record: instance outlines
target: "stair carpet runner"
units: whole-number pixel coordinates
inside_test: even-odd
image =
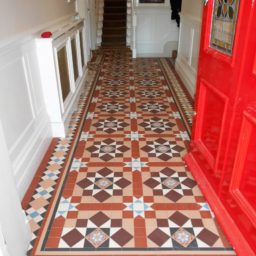
[[[126,44],[126,27],[127,5],[127,1],[125,0],[105,0],[104,3],[104,12],[103,27],[102,42],[102,46],[125,46]]]

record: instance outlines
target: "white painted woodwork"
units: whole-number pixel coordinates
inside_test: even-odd
[[[137,17],[136,8],[136,4],[135,0],[132,0],[131,3],[131,40],[130,38],[131,43],[132,57],[135,58],[137,57],[136,41],[136,37],[137,31],[136,33],[137,27]]]
[[[91,45],[91,49],[94,50],[97,48],[97,17],[98,19],[97,12],[98,12],[97,7],[98,0],[89,0],[90,18],[90,27]]]
[[[77,0],[79,16],[85,21],[85,34],[84,32],[85,47],[86,47],[85,51],[87,62],[91,57],[91,44],[92,46],[91,39],[91,24],[90,5],[90,1],[92,0]]]
[[[1,204],[0,219],[0,254],[2,253],[3,256],[25,256],[31,239],[31,233],[29,225],[24,212],[21,207],[20,199],[18,193],[14,179],[13,172],[9,155],[9,150],[6,143],[5,138],[6,131],[5,133],[2,127],[2,123],[0,120],[0,177],[1,175],[0,184],[0,200]]]
[[[3,129],[12,165],[13,173],[16,185],[18,189],[20,198],[22,198],[29,185],[38,166],[50,142],[51,134],[48,115],[46,111],[45,104],[42,95],[42,86],[38,66],[36,48],[34,40],[29,36],[21,41],[14,42],[5,47],[0,47],[0,79],[1,83],[0,90],[0,118],[3,124]]]
[[[178,44],[178,40],[179,30],[177,26],[176,21],[171,20],[171,12],[169,4],[169,1],[165,1],[165,5],[155,5],[139,4],[136,8],[136,47],[137,57],[170,57],[173,50],[177,50]]]
[[[96,13],[97,29],[97,46],[101,46],[102,40],[103,27],[104,11],[104,0],[97,0],[96,3]]]
[[[175,64],[175,68],[193,98],[195,94],[197,72],[198,58],[200,42],[202,7],[203,6],[202,1],[196,0],[192,6],[190,0],[184,0],[182,3],[181,21],[180,28],[180,36],[179,41],[178,54],[177,59]]]
[[[132,47],[132,8],[133,0],[127,0],[127,13],[126,30],[126,45],[130,47],[131,49]]]
[[[67,130],[66,124],[68,121],[81,90],[82,87],[85,80],[86,70],[86,62],[84,67],[81,67],[81,55],[80,48],[79,31],[82,31],[83,35],[83,39],[85,39],[85,32],[83,20],[70,20],[69,23],[61,24],[53,30],[53,37],[45,39],[45,38],[36,38],[37,51],[43,91],[43,94],[46,105],[47,112],[49,116],[53,137],[65,137]],[[70,83],[70,91],[64,102],[61,91],[61,85],[59,73],[59,67],[57,55],[58,51],[65,46],[68,59],[68,67]],[[74,37],[76,44],[79,75],[77,80],[74,79],[72,54],[71,49],[71,41]],[[86,49],[85,40],[83,40],[84,50]],[[87,60],[87,55],[84,51],[85,60]]]

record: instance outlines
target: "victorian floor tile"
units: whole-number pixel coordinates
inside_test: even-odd
[[[190,134],[193,112],[193,102],[172,67],[168,59],[132,59],[129,49],[100,49],[88,65],[89,69],[88,75],[78,107],[71,118],[67,138],[54,140],[39,169],[23,202],[33,235],[28,255],[33,256],[40,256],[119,255],[235,255],[234,251],[220,228],[216,219],[193,177],[183,161],[189,147]]]

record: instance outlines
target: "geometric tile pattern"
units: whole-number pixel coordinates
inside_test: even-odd
[[[87,148],[87,149],[91,154],[92,157],[97,157],[105,161],[108,161],[116,157],[122,157],[124,152],[126,152],[129,148],[123,145],[123,143],[119,141],[116,141],[110,138],[109,138],[102,141],[93,143],[93,146]]]
[[[126,231],[122,228],[122,224],[119,220],[111,219],[108,216],[101,212],[97,212],[93,217],[87,219],[86,223],[79,219],[76,227],[64,228],[61,234],[61,238],[59,244],[59,248],[81,248],[94,249],[111,247],[114,248],[121,248],[126,244],[132,239],[132,235]]]
[[[154,118],[144,120],[144,122],[140,124],[139,125],[145,128],[146,131],[153,131],[157,133],[161,133],[166,131],[170,131],[173,126],[175,126],[175,124],[170,122],[168,119],[161,119],[157,117],[152,117]]]
[[[156,139],[158,140],[147,142],[147,145],[141,148],[143,151],[147,152],[149,157],[156,157],[164,161],[168,161],[169,160],[173,157],[181,157],[181,152],[184,151],[184,148],[178,145],[177,144],[175,141],[168,141],[164,139],[160,138]]]
[[[121,120],[116,119],[112,117],[109,118],[100,120],[95,124],[94,125],[97,129],[97,131],[103,131],[107,133],[112,133],[118,131],[122,131],[124,127],[126,127],[129,125]]]
[[[154,195],[162,195],[174,202],[176,202],[184,196],[193,195],[193,191],[192,189],[196,186],[196,182],[192,179],[188,177],[187,172],[177,172],[170,168],[167,167],[162,170],[158,172],[152,172],[151,174],[151,178],[147,180],[143,183],[152,189]]]
[[[170,255],[196,255],[203,254],[218,255],[225,254],[234,255],[232,248],[222,232],[210,208],[182,159],[189,145],[189,135],[183,123],[184,117],[170,88],[171,84],[160,59],[140,59],[132,60],[130,51],[123,49],[105,49],[98,52],[89,65],[91,78],[88,79],[77,109],[70,120],[70,129],[67,138],[54,140],[23,202],[33,234],[29,255],[68,255],[72,256],[85,255],[124,255],[135,254],[148,255],[154,251],[156,255],[166,254],[167,249]]]
[[[131,184],[131,181],[130,181],[123,177],[124,176],[122,172],[114,172],[107,168],[103,168],[96,172],[91,172],[87,173],[86,177],[78,182],[77,185],[83,189],[83,195],[87,196],[91,196],[98,200],[100,202],[101,202],[105,201],[113,196],[122,195],[123,195],[123,192],[124,188],[125,188]]]
[[[153,231],[148,237],[152,241],[159,246],[164,247],[172,247],[177,249],[184,248],[195,248],[200,247],[209,248],[214,245],[218,239],[218,236],[206,228],[205,228],[201,219],[194,218],[190,218],[183,214],[178,211],[171,215],[168,219],[157,219],[158,228]]]

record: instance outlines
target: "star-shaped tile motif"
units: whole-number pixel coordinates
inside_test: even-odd
[[[140,138],[143,138],[143,135],[138,133],[139,132],[131,132],[131,133],[126,135],[126,138],[128,138],[132,140],[133,141],[139,141]]]
[[[125,84],[125,81],[124,80],[120,80],[114,79],[116,80],[108,80],[104,83],[108,86],[120,86]]]
[[[63,218],[67,217],[68,213],[72,211],[78,211],[76,207],[79,204],[75,203],[71,203],[71,197],[67,198],[62,197],[59,204],[55,217],[56,218],[60,216],[65,217]]]
[[[159,172],[152,172],[151,174],[151,178],[147,179],[144,183],[145,185],[149,187],[153,190],[153,194],[156,196],[162,195],[166,197],[170,200],[174,202],[175,202],[179,201],[182,197],[187,196],[191,196],[193,195],[193,191],[192,189],[196,186],[196,182],[192,179],[187,176],[187,172],[183,172],[181,171],[177,172],[170,168],[167,167],[165,168]]]
[[[105,119],[100,119],[96,124],[92,125],[97,128],[97,131],[103,131],[107,133],[113,133],[119,131],[123,131],[126,126],[127,128],[128,124],[124,122],[123,121],[123,120],[116,119],[112,117]]]
[[[129,149],[128,147],[124,146],[122,141],[116,141],[112,139],[109,138],[102,141],[95,142],[93,145],[93,146],[88,147],[87,150],[90,152],[92,157],[97,157],[103,160],[104,161],[108,161],[116,157],[122,157],[124,152],[128,151]]]
[[[182,155],[180,154],[183,150],[184,152],[184,148],[178,145],[177,144],[175,141],[168,141],[164,139],[160,138],[154,141],[148,141],[146,146],[142,147],[141,149],[146,152],[148,153],[149,157],[157,157],[162,160],[165,161],[167,161],[174,157],[179,157]]]
[[[106,97],[111,98],[119,98],[125,96],[125,92],[120,90],[109,90],[105,92],[102,94]]]
[[[125,207],[124,211],[132,211],[133,213],[134,218],[139,217],[137,216],[145,217],[145,212],[149,211],[153,211],[154,210],[150,207],[154,204],[152,203],[148,203],[144,202],[144,198],[143,197],[137,198],[138,197],[133,197],[133,202],[131,203],[123,203],[126,205],[126,209]]]
[[[165,105],[160,103],[153,102],[149,102],[147,103],[142,104],[138,107],[144,111],[150,112],[153,113],[158,113],[162,111],[164,111],[169,107]]]
[[[163,132],[172,130],[172,126],[173,128],[175,125],[175,124],[170,122],[170,121],[166,119],[156,118],[158,117],[154,117],[150,119],[145,119],[144,122],[140,123],[139,125],[143,127],[147,131],[153,131],[157,133],[161,133]]]
[[[147,237],[152,241],[159,246],[165,248],[169,248],[171,247],[176,249],[189,248],[209,248],[214,245],[219,238],[216,234],[206,228],[201,218],[190,218],[186,215],[176,210],[169,218],[161,219],[157,219],[158,227]]]
[[[149,79],[145,79],[141,80],[138,82],[139,86],[153,86],[157,85],[157,81]]]
[[[129,167],[133,170],[131,171],[142,171],[140,170],[144,167],[147,167],[148,165],[148,163],[146,162],[141,161],[141,159],[139,158],[132,158],[132,161],[131,162],[127,162],[125,163],[125,167]]]
[[[102,110],[103,111],[111,113],[114,113],[122,111],[128,107],[124,105],[124,104],[116,102],[108,102],[110,103],[105,103],[99,106],[98,108]]]
[[[143,90],[139,92],[139,96],[140,95],[147,98],[156,98],[161,96],[162,94],[162,92],[161,91],[153,90]]]
[[[83,195],[87,196],[91,196],[98,200],[98,201],[103,202],[112,197],[113,196],[122,196],[123,194],[123,190],[131,184],[131,181],[130,181],[123,177],[123,173],[121,172],[114,172],[107,168],[103,168],[96,172],[91,172],[87,173],[87,177],[78,182],[77,185],[83,189],[84,191]]]

